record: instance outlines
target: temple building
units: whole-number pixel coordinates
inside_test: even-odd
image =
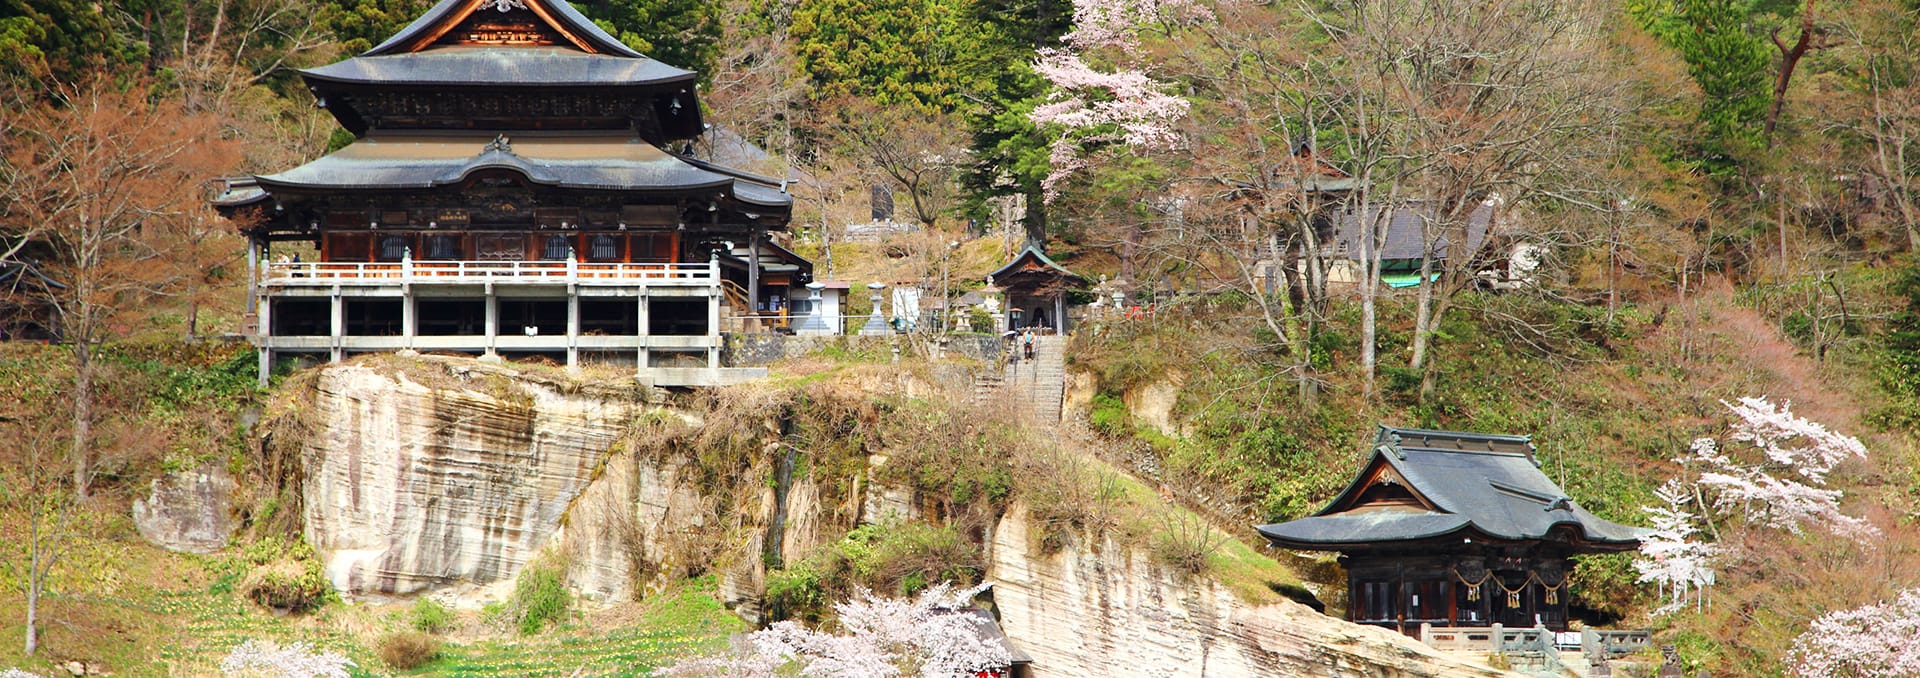
[[[1070,292],[1087,288],[1090,283],[1088,279],[1061,266],[1034,246],[1029,245],[1005,265],[988,276],[987,282],[1005,294],[1009,330],[1031,329],[1064,333],[1071,329],[1068,314]]]
[[[292,357],[334,361],[361,352],[404,350],[454,352],[491,358],[543,357],[572,366],[588,362],[633,366],[640,377],[660,385],[711,385],[757,376],[756,370],[722,368],[722,330],[766,331],[811,279],[812,265],[768,240],[788,226],[792,202],[783,182],[698,160],[683,152],[705,130],[695,86],[697,74],[650,59],[615,40],[565,2],[554,0],[442,0],[398,34],[358,56],[300,73],[318,103],[356,137],[350,146],[281,173],[230,179],[215,204],[248,237],[254,331],[263,380],[275,361]]]
[[[1567,629],[1568,577],[1574,555],[1635,550],[1645,530],[1603,520],[1584,510],[1540,470],[1530,437],[1381,427],[1369,460],[1345,490],[1314,516],[1256,528],[1273,546],[1306,551],[1337,551],[1348,574],[1348,620],[1416,634],[1424,624],[1436,627],[1543,627],[1560,632]]]

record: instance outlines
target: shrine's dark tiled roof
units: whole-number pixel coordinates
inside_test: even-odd
[[[1315,516],[1280,524],[1259,526],[1258,531],[1275,545],[1304,550],[1344,550],[1457,535],[1516,541],[1565,539],[1575,550],[1591,552],[1620,551],[1635,548],[1646,531],[1595,517],[1568,497],[1535,463],[1528,437],[1382,427],[1369,463],[1343,493]],[[1391,466],[1410,490],[1432,506],[1353,506],[1375,466],[1380,462]]]
[[[216,207],[237,207],[264,201],[268,196],[267,192],[259,186],[256,180],[251,176],[225,179],[225,186],[222,192],[210,202]]]
[[[289,187],[311,189],[419,189],[460,183],[476,172],[491,169],[508,169],[537,184],[567,188],[634,191],[680,191],[706,188],[721,189],[743,202],[774,208],[790,206],[790,197],[779,189],[736,175],[695,166],[640,139],[621,134],[517,133],[502,144],[494,143],[495,134],[399,133],[376,133],[324,157],[281,173],[255,177],[258,184],[268,189]],[[245,200],[245,193],[236,193],[232,200]]]
[[[1444,208],[1438,201],[1412,201],[1396,207],[1391,212],[1380,247],[1381,260],[1417,260],[1421,258],[1424,244],[1423,231],[1428,221],[1440,218],[1439,210]],[[1366,209],[1342,211],[1334,216],[1335,238],[1344,255],[1356,261],[1362,257],[1361,240],[1375,215],[1386,207],[1371,204]],[[1485,240],[1493,217],[1493,207],[1481,202],[1466,217],[1466,253],[1477,251]],[[1436,256],[1442,260],[1451,254],[1452,243],[1442,234],[1433,245]]]
[[[1059,265],[1033,245],[1029,245],[1007,264],[990,274],[991,278],[1000,279],[1023,270],[1029,263],[1036,264],[1044,270],[1051,270],[1077,283],[1086,283],[1087,279]]]
[[[693,82],[698,75],[640,55],[614,56],[587,53],[567,47],[514,47],[460,45],[438,47],[420,52],[357,57],[300,72],[309,80],[390,85],[456,85],[569,87],[664,85]]]

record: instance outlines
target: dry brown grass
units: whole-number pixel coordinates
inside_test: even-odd
[[[389,634],[381,638],[376,647],[376,652],[384,663],[391,668],[402,671],[411,670],[426,665],[438,656],[441,645],[440,639],[430,634],[417,631],[397,631]]]

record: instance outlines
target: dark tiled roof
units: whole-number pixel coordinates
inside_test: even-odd
[[[1043,270],[1051,270],[1077,283],[1086,283],[1087,279],[1066,269],[1055,262],[1034,246],[1029,245],[1004,266],[989,275],[995,279],[1001,279],[1011,274],[1022,272],[1030,265],[1036,265]]]
[[[1438,201],[1417,201],[1404,204],[1393,210],[1381,246],[1381,260],[1418,260],[1422,257],[1423,228],[1430,220],[1442,219],[1445,206]],[[1334,220],[1335,236],[1342,255],[1357,261],[1362,257],[1361,240],[1375,215],[1381,214],[1385,206],[1374,205],[1362,210],[1347,210],[1337,213]],[[1493,208],[1482,201],[1467,216],[1466,232],[1467,238],[1466,251],[1477,251],[1485,240],[1493,215]],[[1450,241],[1443,233],[1435,242],[1434,250],[1437,258],[1444,259],[1449,255]]]
[[[691,164],[642,140],[622,134],[516,133],[504,148],[493,146],[494,134],[396,133],[375,133],[325,157],[281,173],[256,177],[257,184],[268,188],[285,187],[341,189],[424,188],[458,183],[474,172],[487,169],[509,169],[538,184],[568,188],[636,191],[717,188],[744,202],[775,208],[789,207],[791,199],[777,187],[765,185],[743,175]],[[251,195],[243,190],[233,191],[229,201],[246,201]]]
[[[438,47],[415,53],[357,57],[300,72],[310,80],[346,83],[374,83],[386,85],[455,85],[573,87],[666,85],[693,81],[697,74],[637,55],[630,57],[588,53],[566,47],[521,47],[460,45]]]
[[[1415,541],[1457,534],[1517,541],[1567,538],[1576,550],[1597,552],[1629,550],[1636,547],[1645,530],[1608,521],[1590,514],[1547,477],[1535,463],[1528,437],[1382,427],[1369,462],[1344,492],[1317,515],[1281,524],[1258,526],[1260,533],[1278,546],[1307,550],[1345,550],[1399,541]],[[1376,464],[1389,464],[1415,493],[1432,505],[1432,510],[1419,506],[1351,506]]]

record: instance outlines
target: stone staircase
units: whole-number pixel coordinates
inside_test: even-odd
[[[1000,374],[983,374],[976,377],[974,384],[974,395],[977,401],[985,402],[996,399],[1010,402],[1037,423],[1051,425],[1059,422],[1063,406],[1064,390],[1066,336],[1040,336],[1034,338],[1034,360],[1024,360],[1018,338],[1013,343],[1014,348]]]

